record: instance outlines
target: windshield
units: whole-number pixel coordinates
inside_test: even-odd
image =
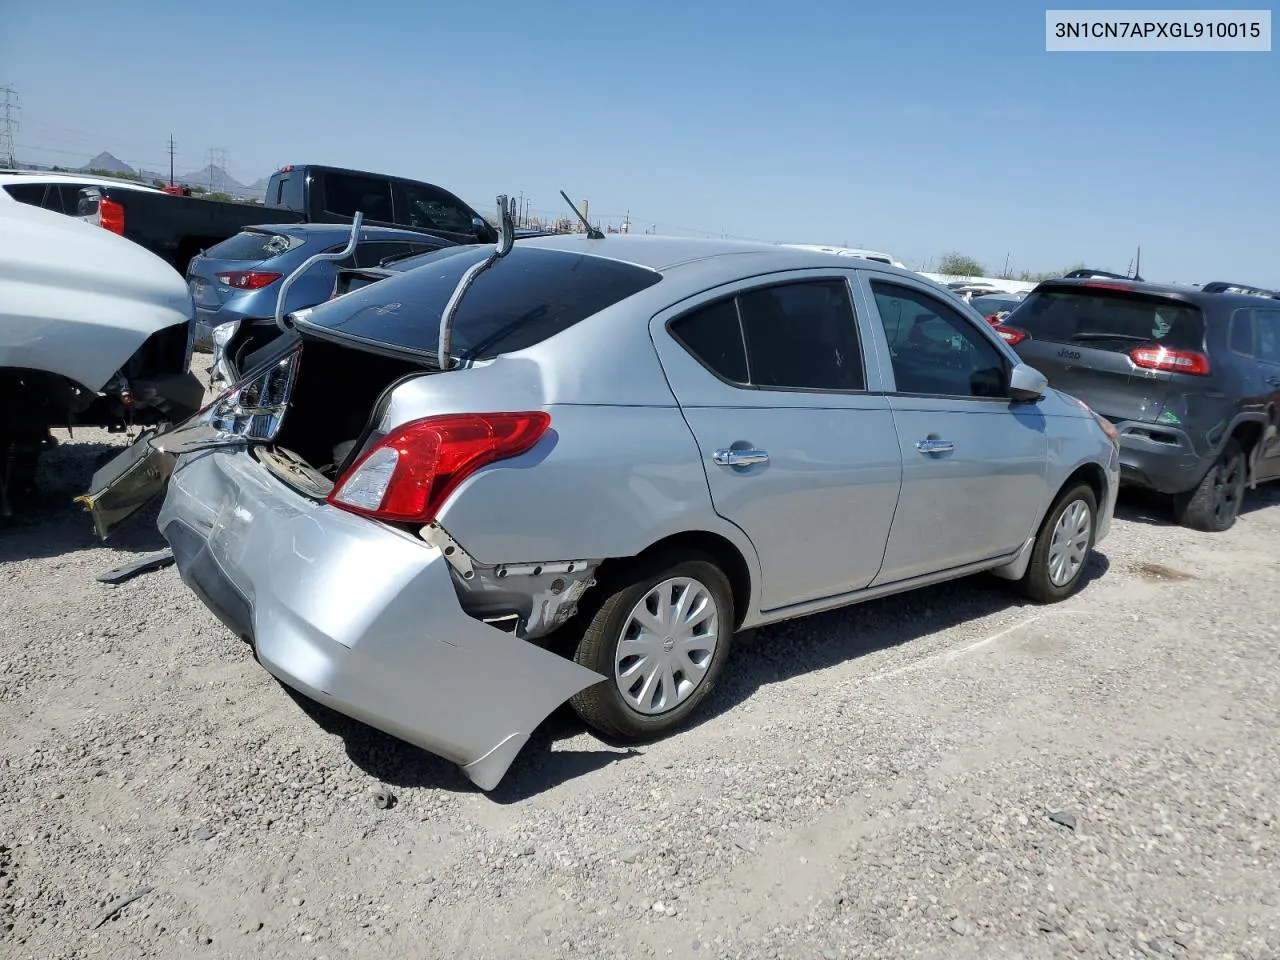
[[[1200,308],[1186,302],[1133,292],[1084,287],[1035,291],[1005,320],[1006,325],[1023,330],[1033,338],[1056,342],[1086,344],[1093,348],[1121,351],[1128,350],[1136,343],[1159,343],[1172,349],[1203,350],[1204,322]]]
[[[212,259],[231,261],[260,261],[273,258],[299,246],[304,242],[302,238],[267,231],[250,229],[242,232],[209,248],[205,255]]]
[[[482,359],[530,347],[658,282],[662,275],[649,269],[596,256],[517,246],[477,277],[461,302],[452,326],[452,353],[459,358]],[[361,339],[391,345],[435,357],[441,316],[451,294],[468,267],[490,255],[494,247],[471,245],[444,249],[395,265],[409,269],[317,307],[306,322]]]

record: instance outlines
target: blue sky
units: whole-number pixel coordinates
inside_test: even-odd
[[[1076,262],[1123,271],[1140,243],[1146,278],[1194,282],[1227,279],[1280,286],[1280,53],[1046,53],[1044,6],[1025,3],[921,3],[585,2],[437,4],[396,0],[367,7],[338,2],[177,4],[132,0],[124,4],[6,0],[0,44],[0,79],[20,96],[19,159],[78,164],[104,148],[134,165],[167,166],[167,137],[175,136],[179,173],[204,166],[210,146],[227,150],[229,173],[248,184],[284,163],[328,162],[439,182],[487,211],[498,192],[525,193],[533,210],[560,215],[559,189],[590,201],[592,214],[668,233],[695,230],[771,240],[862,245],[885,250],[915,266],[955,249],[993,268],[1052,270]]]

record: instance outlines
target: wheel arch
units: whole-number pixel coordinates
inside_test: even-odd
[[[722,534],[704,530],[689,530],[668,535],[650,544],[634,556],[606,560],[600,565],[597,576],[601,581],[616,576],[634,564],[664,553],[699,553],[707,555],[725,575],[729,581],[733,597],[735,630],[741,629],[750,618],[756,607],[757,567],[753,565],[754,551],[750,560],[741,546]]]
[[[1251,486],[1256,484],[1255,473],[1258,453],[1261,449],[1261,442],[1273,421],[1265,414],[1239,414],[1232,422],[1229,430],[1225,432],[1213,458],[1220,456],[1227,443],[1232,439],[1239,443],[1245,455],[1247,484]]]

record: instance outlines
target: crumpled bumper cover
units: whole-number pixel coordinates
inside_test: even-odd
[[[468,616],[460,606],[447,563],[440,551],[407,535],[298,495],[279,482],[246,451],[210,451],[181,458],[172,476],[158,523],[173,550],[180,576],[227,626],[254,645],[260,663],[281,681],[329,707],[457,763],[481,790],[495,787],[535,727],[566,698],[605,678],[590,670]]]

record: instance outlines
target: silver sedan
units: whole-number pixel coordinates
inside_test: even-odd
[[[928,280],[888,265],[779,246],[624,235],[595,239],[578,235],[444,249],[382,271],[357,290],[290,317],[289,328],[234,388],[161,443],[178,458],[159,521],[184,579],[276,678],[316,700],[456,762],[480,789],[494,788],[537,725],[565,699],[592,728],[639,742],[673,732],[710,696],[738,631],[989,570],[1038,603],[1063,600],[1080,586],[1092,548],[1109,530],[1119,477],[1112,426],[1021,362],[980,315]]]

